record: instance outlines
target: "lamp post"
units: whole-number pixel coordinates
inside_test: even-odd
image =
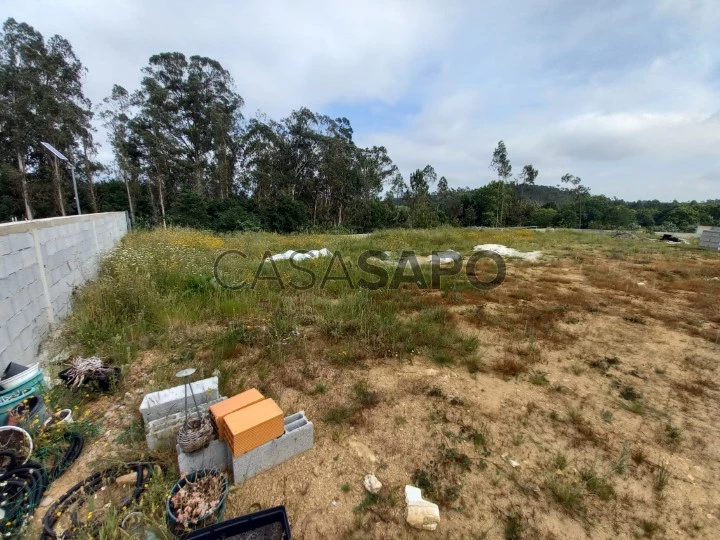
[[[49,143],[43,141],[41,144],[55,156],[55,158],[59,159],[66,162],[70,165],[75,198],[77,210],[78,215],[82,215],[78,193],[76,180],[75,175],[75,165],[66,157]]]

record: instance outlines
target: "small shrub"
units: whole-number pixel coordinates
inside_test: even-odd
[[[522,534],[526,528],[525,520],[522,514],[519,510],[515,509],[510,514],[505,516],[504,536],[505,540],[519,540],[522,538]]]
[[[665,436],[665,441],[669,446],[676,447],[680,445],[682,438],[682,434],[681,430],[669,423],[665,426],[664,432]]]
[[[583,491],[580,485],[562,481],[554,477],[545,484],[547,488],[556,502],[560,504],[568,513],[573,514],[581,513],[584,508],[584,498]]]
[[[493,365],[493,370],[505,377],[515,377],[527,371],[528,369],[527,365],[513,357],[507,356],[502,360],[498,361]]]
[[[326,384],[321,382],[317,382],[315,386],[311,392],[312,395],[321,395],[326,393],[328,388]]]
[[[379,404],[380,398],[378,393],[369,389],[367,381],[358,381],[353,387],[354,392],[361,408],[371,408]]]
[[[641,465],[647,460],[647,456],[644,449],[641,447],[634,447],[631,452],[631,458],[636,465]]]
[[[653,488],[658,495],[661,495],[664,490],[667,486],[669,482],[670,476],[670,471],[666,462],[661,462],[657,467],[653,479]]]
[[[624,319],[626,321],[635,324],[639,324],[643,325],[647,323],[645,319],[642,315],[636,314],[635,315],[625,316]]]
[[[555,457],[553,463],[555,469],[559,470],[563,470],[567,467],[568,463],[567,457],[563,454],[562,453],[558,453]]]
[[[615,492],[613,487],[608,483],[606,479],[600,476],[591,467],[580,471],[581,478],[585,484],[587,491],[606,501],[615,497]]]
[[[349,407],[345,406],[340,406],[329,409],[324,413],[323,419],[326,423],[330,424],[339,425],[345,423],[350,420],[354,413],[353,409]]]
[[[540,386],[549,385],[550,383],[547,377],[547,372],[543,371],[535,370],[531,370],[529,377],[529,381],[534,385]]]
[[[653,538],[656,534],[664,532],[664,528],[661,525],[651,520],[642,519],[640,523],[640,527],[642,532],[642,537],[647,538]]]

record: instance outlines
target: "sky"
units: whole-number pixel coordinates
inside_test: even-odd
[[[94,0],[3,0],[0,15],[29,23],[47,38],[56,33],[68,39],[87,69],[85,95],[98,104],[117,83],[132,91],[138,87],[142,68],[153,53],[173,51],[212,57],[230,71],[246,104],[246,118],[261,111],[278,120],[302,105],[324,114],[350,118],[358,145],[383,145],[407,179],[411,171],[429,164],[454,187],[479,187],[494,178],[489,166],[496,142],[504,140],[515,175],[529,162],[540,171],[539,184],[556,185],[565,172],[580,176],[593,193],[626,199],[701,200],[720,198],[720,31],[720,0],[436,0],[290,1],[268,0],[125,0],[113,3]],[[111,160],[108,144],[100,133],[101,159]]]

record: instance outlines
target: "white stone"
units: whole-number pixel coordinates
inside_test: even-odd
[[[369,474],[364,477],[363,482],[365,489],[369,492],[373,494],[377,494],[380,490],[382,488],[382,484],[377,478],[374,474]]]
[[[407,506],[407,514],[406,519],[408,524],[414,528],[435,531],[440,520],[439,507],[435,504],[422,498],[420,489],[406,484],[405,489],[405,495]]]

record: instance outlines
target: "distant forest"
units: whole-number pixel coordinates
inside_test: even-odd
[[[557,187],[536,184],[541,172],[527,163],[514,172],[506,145],[501,140],[494,151],[488,172],[478,170],[478,177],[492,180],[479,188],[449,189],[448,180],[427,164],[404,179],[383,146],[357,147],[348,118],[333,118],[302,108],[277,121],[262,115],[246,118],[231,74],[213,59],[174,52],[155,54],[139,72],[139,87],[130,91],[116,84],[102,102],[94,105],[84,96],[83,81],[86,70],[66,39],[56,35],[47,40],[30,25],[9,19],[3,24],[0,47],[0,221],[49,217],[76,213],[70,169],[39,144],[46,140],[74,162],[81,206],[84,212],[127,210],[136,227],[180,225],[224,231],[261,230],[288,232],[314,230],[368,231],[388,227],[431,227],[447,224],[463,226],[523,226],[589,228],[646,228],[668,231],[690,231],[698,224],[720,225],[720,200],[686,203],[650,201],[627,202],[591,194],[580,178],[569,173],[558,179]],[[104,125],[114,157],[113,163],[99,163],[95,123]]]

